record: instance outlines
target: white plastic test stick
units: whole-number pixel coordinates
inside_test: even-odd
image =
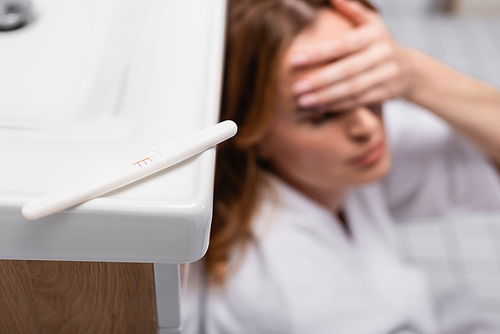
[[[130,159],[115,164],[100,170],[46,194],[25,204],[22,209],[22,214],[26,219],[33,220],[46,216],[71,207],[119,188],[176,164],[208,149],[234,136],[237,131],[237,125],[232,121],[225,121],[159,146]]]

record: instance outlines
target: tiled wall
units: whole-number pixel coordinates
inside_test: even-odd
[[[446,7],[447,0],[371,0],[370,2],[377,6],[384,15],[423,15],[442,10]]]
[[[434,288],[441,293],[450,289],[459,288],[469,291],[482,313],[494,319],[500,320],[500,213],[473,213],[458,217],[445,217],[437,219],[427,219],[401,223],[397,228],[403,257],[426,268],[431,278]],[[500,88],[500,19],[457,18],[429,12],[432,1],[422,0],[376,0],[392,33],[401,43],[424,51],[438,58],[444,62],[468,74],[486,81]]]
[[[473,213],[462,216],[445,217],[438,219],[425,219],[406,222],[398,224],[397,233],[402,255],[406,260],[424,267],[428,273],[432,287],[437,296],[442,296],[455,290],[460,290],[471,297],[471,302],[475,303],[481,313],[493,319],[500,320],[500,214],[490,213]]]
[[[496,0],[369,0],[374,4],[386,15],[426,15],[434,13],[450,12],[450,11],[457,15],[472,17],[493,17],[500,18],[500,1]]]
[[[490,19],[466,19],[435,15],[433,16],[384,16],[388,25],[396,39],[408,46],[417,48],[434,56],[457,69],[500,87],[500,37],[500,20]]]

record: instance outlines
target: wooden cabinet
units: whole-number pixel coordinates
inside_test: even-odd
[[[153,264],[88,262],[25,261],[0,260],[0,333],[14,334],[19,333],[33,334],[42,333],[66,333],[70,334],[85,333],[99,334],[120,333],[142,334],[157,333],[157,322]]]

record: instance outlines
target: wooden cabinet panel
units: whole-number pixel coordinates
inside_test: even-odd
[[[22,261],[0,260],[0,333],[25,333],[29,334],[42,333],[145,333],[157,333],[156,307],[153,268],[153,264],[117,263],[34,261]]]

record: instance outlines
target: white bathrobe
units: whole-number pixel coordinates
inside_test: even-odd
[[[393,168],[385,180],[353,190],[347,197],[344,209],[352,234],[350,238],[344,231],[336,216],[276,177],[269,176],[271,186],[253,222],[253,227],[256,243],[244,253],[243,259],[235,256],[239,264],[224,288],[205,290],[199,262],[191,265],[189,285],[183,298],[183,333],[272,334],[282,333],[325,334],[335,333],[348,334],[430,334],[443,332],[434,311],[433,300],[423,271],[399,260],[391,225],[397,220],[416,217],[442,215],[468,210],[500,210],[500,180],[496,169],[488,160],[434,115],[400,102],[391,102],[386,108],[384,117],[393,157]],[[484,324],[483,331],[472,331],[462,324],[463,333],[498,333]]]

